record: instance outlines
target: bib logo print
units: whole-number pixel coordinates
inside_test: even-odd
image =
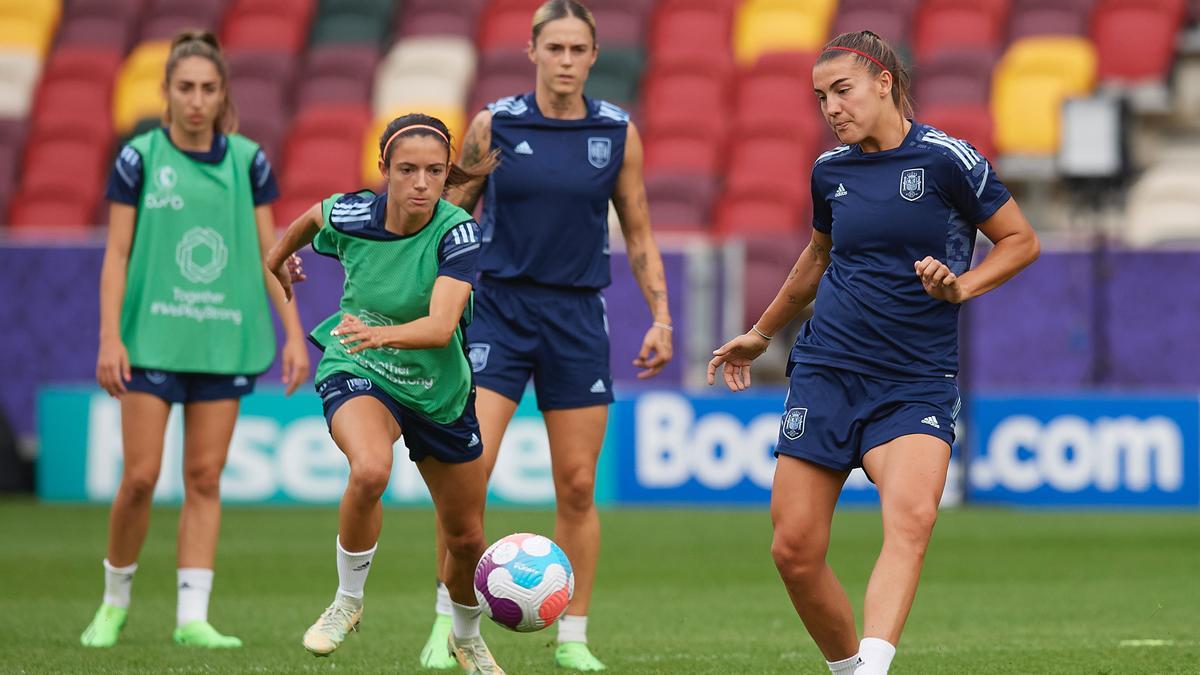
[[[203,227],[195,227],[184,233],[176,248],[176,261],[184,278],[194,283],[209,284],[219,278],[228,262],[228,250],[220,234],[211,228]]]

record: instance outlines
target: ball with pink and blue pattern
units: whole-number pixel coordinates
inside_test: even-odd
[[[515,533],[498,540],[487,549],[477,565],[474,579],[476,596],[485,614],[501,626],[517,632],[533,632],[550,626],[564,613],[574,591],[574,576],[571,565],[564,551],[547,537],[526,533]]]

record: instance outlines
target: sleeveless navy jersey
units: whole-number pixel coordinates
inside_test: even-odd
[[[813,229],[832,235],[831,262],[820,283],[815,301],[813,318],[805,324],[792,353],[792,361],[839,367],[876,376],[909,379],[956,377],[958,367],[958,305],[934,299],[924,291],[913,264],[929,255],[945,263],[955,274],[963,274],[970,266],[978,224],[987,220],[1011,198],[989,164],[971,145],[926,125],[914,123],[900,146],[895,149],[865,154],[859,146],[842,146],[818,156],[812,173]]]
[[[487,181],[481,223],[484,244],[479,263],[481,274],[499,279],[527,281],[550,286],[586,289],[600,289],[609,285],[608,207],[623,161],[629,116],[623,109],[604,101],[584,98],[588,116],[578,120],[547,119],[539,110],[533,93],[505,98],[487,105],[492,114],[492,148],[500,149],[501,163]]]

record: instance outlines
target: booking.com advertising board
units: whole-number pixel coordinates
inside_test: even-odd
[[[1051,397],[974,396],[967,436],[973,451],[965,473],[965,490],[971,502],[1047,507],[1200,507],[1200,397],[1099,396],[1082,394]],[[776,461],[773,454],[782,409],[783,391],[765,389],[753,394],[694,396],[671,390],[647,391],[620,399],[611,409],[609,429],[597,479],[597,499],[600,504],[767,505]],[[245,399],[222,483],[223,499],[236,503],[337,503],[349,472],[346,461],[330,440],[317,398],[308,392],[289,399],[267,388]],[[39,397],[38,494],[46,500],[110,502],[119,482],[122,464],[119,407],[115,401],[92,389],[47,389]],[[543,506],[553,503],[548,441],[532,395],[525,396],[508,430],[491,484],[492,504]],[[384,498],[387,504],[429,504],[428,494],[401,441],[397,445],[392,479]],[[183,497],[179,411],[172,418],[156,499],[176,503]],[[879,494],[859,470],[848,479],[841,502],[852,504],[877,504]],[[950,503],[961,490],[953,467],[947,493]]]

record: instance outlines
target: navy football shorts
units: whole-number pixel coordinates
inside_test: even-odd
[[[420,413],[398,402],[369,379],[343,372],[336,372],[315,385],[321,398],[327,423],[331,426],[334,415],[343,404],[359,396],[369,396],[377,400],[387,408],[399,426],[411,460],[417,462],[427,457],[431,457],[442,463],[461,463],[474,460],[482,454],[483,447],[479,434],[479,428],[475,413],[475,391],[473,386],[461,417],[450,424],[439,424]]]
[[[124,384],[129,391],[151,394],[169,403],[182,403],[201,402],[241,398],[254,392],[257,375],[238,375],[195,373],[148,369],[133,367],[131,371],[132,379]]]
[[[799,458],[830,469],[845,471],[861,467],[864,455],[872,449],[904,435],[919,434],[934,436],[952,446],[955,438],[954,425],[961,404],[955,379],[910,381],[886,379],[829,366],[795,363],[790,374],[790,385],[775,453]]]
[[[532,376],[539,410],[572,409],[613,403],[608,324],[605,303],[600,291],[557,288],[535,284],[498,280],[486,277],[480,280],[475,294],[474,317],[467,331],[469,355],[477,385],[496,392],[513,401],[520,401],[528,382]]]

